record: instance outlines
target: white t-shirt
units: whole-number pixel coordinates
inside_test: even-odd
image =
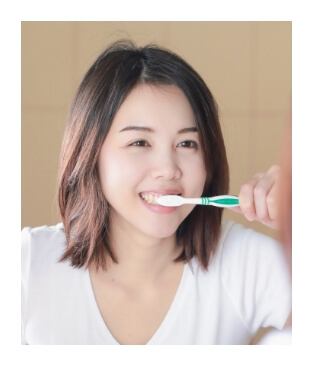
[[[292,334],[291,327],[287,327],[282,330],[276,330],[274,329],[268,332],[257,344],[260,345],[290,345],[291,343],[291,338]]]
[[[235,223],[227,221],[223,225],[222,233],[216,253],[207,271],[202,270],[195,258],[185,265],[182,277],[173,301],[165,317],[157,330],[147,344],[184,344],[188,345],[199,344],[249,344],[251,339],[261,327],[272,327],[282,330],[291,310],[291,288],[289,271],[281,246],[271,238]],[[111,345],[118,344],[103,320],[95,299],[88,270],[74,268],[67,262],[57,263],[64,251],[66,242],[62,223],[57,225],[32,228],[27,227],[22,230],[22,344],[76,344]]]

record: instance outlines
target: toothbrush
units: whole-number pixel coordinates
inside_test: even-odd
[[[226,208],[239,206],[239,198],[235,196],[227,195],[223,195],[211,197],[187,198],[181,196],[175,195],[165,195],[158,197],[154,197],[154,202],[163,206],[180,206],[184,204],[208,205],[218,207],[222,207]]]

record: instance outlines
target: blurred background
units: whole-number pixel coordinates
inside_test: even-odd
[[[226,22],[180,22],[176,21],[170,22],[39,22],[21,22],[22,50],[22,208],[21,226],[36,226],[54,224],[60,221],[57,206],[57,187],[56,183],[58,159],[64,128],[70,105],[80,81],[97,56],[110,43],[121,38],[131,38],[139,47],[152,42],[172,50],[180,55],[198,71],[212,92],[219,106],[220,118],[230,165],[230,194],[238,194],[240,186],[256,173],[267,170],[271,165],[280,161],[280,154],[285,127],[291,110],[291,22],[245,22],[236,21]],[[248,222],[238,214],[226,210],[224,216],[272,236],[276,238],[276,233],[260,224]]]

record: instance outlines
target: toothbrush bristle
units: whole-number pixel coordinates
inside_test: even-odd
[[[180,196],[174,195],[165,195],[157,198],[158,205],[159,204],[164,206],[173,207],[180,206],[181,204],[182,199]]]

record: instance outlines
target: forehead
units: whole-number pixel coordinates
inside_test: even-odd
[[[140,84],[133,88],[120,107],[114,118],[112,128],[121,128],[125,127],[130,123],[135,123],[141,125],[153,127],[156,129],[164,127],[169,128],[172,126],[176,128],[195,126],[193,111],[188,100],[182,91],[178,87],[171,85],[158,85]]]

